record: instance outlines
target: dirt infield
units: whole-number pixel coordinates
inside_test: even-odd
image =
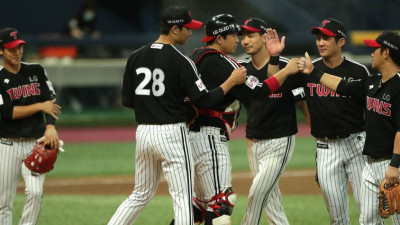
[[[48,194],[120,194],[128,195],[132,192],[134,185],[134,175],[130,176],[120,176],[98,177],[73,178],[55,179],[47,179],[45,182],[45,193]],[[302,170],[298,171],[285,171],[280,180],[279,184],[282,194],[288,195],[303,194],[320,194],[319,188],[314,180],[315,171],[311,170]],[[249,191],[252,181],[252,177],[250,173],[233,173],[233,188],[236,193],[243,195],[247,195]],[[157,190],[157,194],[168,194],[168,188],[166,180],[162,179]],[[24,182],[22,180],[18,185],[18,192],[23,193]]]

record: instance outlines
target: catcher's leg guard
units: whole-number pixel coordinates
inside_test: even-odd
[[[227,188],[212,198],[208,207],[205,218],[205,225],[231,225],[231,217],[234,205],[234,203],[236,200],[236,194],[233,194],[232,189],[233,188]]]
[[[194,225],[198,225],[202,223],[204,221],[206,214],[206,210],[194,196],[193,198],[193,203],[194,221]]]

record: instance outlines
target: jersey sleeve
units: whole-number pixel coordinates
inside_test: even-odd
[[[40,83],[41,81],[41,86],[42,96],[41,94],[42,99],[40,100],[45,101],[46,101],[55,99],[56,95],[54,88],[51,82],[48,78],[47,72],[46,71],[43,67],[39,65],[40,75],[41,73],[41,78]],[[52,116],[48,114],[45,114],[46,119],[46,123],[47,125],[52,124],[50,125],[55,125],[56,121],[56,119]]]
[[[134,109],[135,108],[134,99],[134,89],[133,91],[134,85],[134,75],[131,70],[132,70],[131,66],[133,62],[133,56],[131,56],[127,61],[124,72],[122,84],[122,89],[121,94],[122,104],[126,107]]]
[[[360,99],[363,99],[366,95],[367,87],[366,89],[368,77],[360,80],[355,80],[347,81],[343,79],[340,82],[337,87],[336,92],[340,94],[350,96],[354,96]]]
[[[208,93],[208,91],[205,85],[201,79],[198,73],[197,68],[195,64],[190,58],[186,57],[184,57],[184,59],[182,63],[181,73],[180,74],[182,79],[179,79],[183,82],[181,84],[183,89],[186,90],[187,95],[188,95],[192,102],[196,102],[199,99],[204,95]]]
[[[8,120],[12,119],[13,110],[13,106],[8,94],[0,87],[0,110],[1,118],[4,120]]]

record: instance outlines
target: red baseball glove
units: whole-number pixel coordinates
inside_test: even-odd
[[[33,151],[24,161],[25,164],[27,168],[28,168],[32,171],[38,173],[46,173],[52,170],[56,161],[58,152],[58,149],[50,149],[47,145],[46,147],[42,141],[41,143],[37,143],[34,147]]]

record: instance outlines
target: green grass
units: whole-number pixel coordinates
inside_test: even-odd
[[[43,200],[42,209],[38,224],[41,225],[53,224],[62,225],[103,225],[107,223],[119,205],[128,196],[114,195],[110,196],[102,195],[85,196],[83,195],[46,195]],[[314,225],[329,224],[329,216],[324,203],[323,197],[319,195],[304,195],[300,196],[284,195],[283,202],[286,214],[291,224],[302,225]],[[135,224],[157,225],[162,224],[168,224],[173,216],[172,202],[170,196],[156,196],[144,209],[137,219]],[[247,196],[238,196],[232,219],[232,225],[240,224],[244,215],[247,202]],[[20,217],[24,199],[24,195],[17,195],[16,200],[16,204],[13,216],[14,224],[17,224]],[[350,198],[350,215],[352,224],[358,224],[358,220],[359,214],[354,202],[353,198]],[[267,224],[267,220],[264,214],[260,224]],[[393,224],[387,220],[385,224]]]
[[[129,142],[113,143],[105,142],[103,143],[89,143],[67,144],[64,146],[65,152],[59,154],[54,170],[47,175],[49,177],[71,177],[94,176],[126,174],[134,174],[135,166],[135,142]],[[296,144],[294,153],[288,165],[287,169],[311,169],[315,168],[315,139],[311,138],[296,138]],[[243,138],[238,140],[232,140],[228,142],[230,148],[233,171],[249,171],[249,166],[247,156],[246,143]]]

